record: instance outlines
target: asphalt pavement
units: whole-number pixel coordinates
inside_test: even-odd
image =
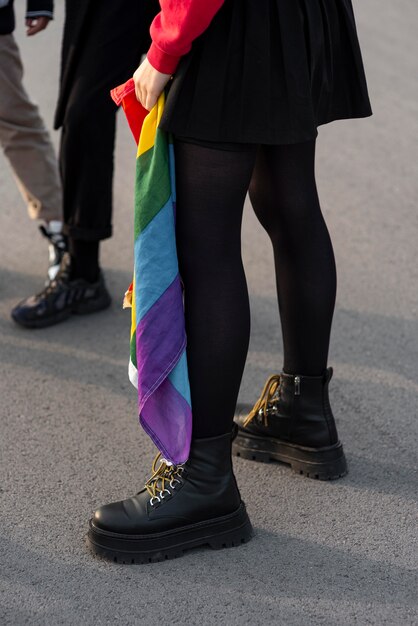
[[[29,332],[13,325],[9,311],[19,299],[41,289],[46,273],[46,247],[27,215],[5,158],[0,158],[0,625],[186,624],[215,625],[418,625],[417,529],[418,463],[417,455],[418,371],[418,6],[415,0],[356,0],[355,7],[374,112],[372,119],[334,123],[319,130],[317,175],[324,213],[333,237],[339,273],[338,294],[330,357],[335,373],[331,388],[331,399],[350,467],[348,476],[336,482],[318,482],[295,475],[286,467],[235,460],[236,474],[255,529],[255,539],[240,548],[220,551],[196,550],[179,559],[145,566],[120,566],[91,557],[83,541],[91,511],[98,505],[136,493],[148,475],[155,449],[137,424],[135,392],[127,379],[129,313],[121,309],[122,295],[130,282],[132,261],[132,200],[135,148],[124,119],[119,117],[116,157],[114,237],[102,246],[102,262],[114,303],[108,311],[93,316],[77,317],[49,329]],[[266,237],[247,204],[243,230],[243,247],[252,305],[252,339],[239,402],[252,403],[268,374],[281,368],[282,348],[274,288],[272,253]],[[57,87],[64,0],[57,0],[57,17],[44,34],[29,40],[24,37],[22,3],[18,7],[17,36],[25,63],[25,84],[51,127]]]

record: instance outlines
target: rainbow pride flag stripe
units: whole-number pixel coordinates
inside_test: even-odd
[[[131,382],[138,388],[138,407],[140,423],[162,454],[165,459],[174,464],[185,463],[189,454],[192,428],[191,404],[186,355],[186,341],[182,286],[179,273],[176,248],[175,223],[176,198],[175,189],[174,150],[169,136],[158,128],[164,107],[165,97],[163,92],[154,108],[148,113],[135,98],[133,79],[112,91],[112,96],[117,105],[122,104],[131,129],[138,144],[136,168],[134,234],[134,280],[126,295],[132,307],[129,375]]]

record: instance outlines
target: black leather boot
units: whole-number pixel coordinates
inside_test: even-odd
[[[277,461],[289,464],[294,471],[309,477],[323,480],[340,478],[348,472],[342,445],[339,440],[329,400],[328,385],[334,371],[330,367],[323,376],[316,377],[284,374],[271,376],[267,382],[260,398],[248,416],[238,416],[234,419],[238,427],[238,432],[233,444],[233,453],[247,459],[266,462]]]
[[[216,548],[237,546],[251,539],[252,527],[239,493],[232,467],[231,452],[231,433],[219,437],[193,440],[189,460],[182,466],[170,465],[158,456],[153,465],[153,475],[137,495],[126,500],[105,505],[98,509],[91,520],[87,539],[89,547],[97,554],[121,563],[143,563],[159,561],[179,556],[188,548],[205,545]]]

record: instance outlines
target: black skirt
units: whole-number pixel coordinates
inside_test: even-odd
[[[278,145],[313,140],[317,135],[317,127],[333,120],[371,116],[371,110],[351,0],[226,0],[205,33],[195,41],[191,52],[182,59],[170,88],[161,127],[177,136],[199,140],[219,142],[270,144]]]

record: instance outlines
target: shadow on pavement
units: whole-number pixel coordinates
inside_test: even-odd
[[[116,617],[128,613],[131,617],[121,623],[156,623],[162,619],[167,620],[164,598],[175,593],[176,603],[170,605],[171,621],[188,607],[196,620],[200,603],[206,608],[201,623],[211,623],[209,616],[225,603],[231,610],[238,606],[247,618],[270,614],[280,604],[290,598],[295,601],[288,608],[295,623],[306,623],[306,600],[332,603],[336,616],[349,603],[361,604],[364,608],[381,605],[391,612],[395,622],[399,610],[406,616],[417,605],[413,570],[391,565],[389,573],[387,563],[320,544],[256,529],[256,536],[249,544],[233,550],[214,551],[207,549],[194,550],[181,559],[144,566],[119,566],[93,557],[83,548],[81,535],[66,537],[76,544],[69,564],[67,554],[61,562],[59,546],[50,546],[53,553],[48,556],[3,537],[0,542],[3,561],[8,566],[1,575],[2,582],[31,597],[32,612],[21,611],[18,598],[8,597],[4,615],[8,617],[7,623],[36,623],[36,617],[48,624],[64,615],[70,617],[69,623],[111,623]],[[148,605],[147,595],[158,588],[162,603]],[[279,609],[282,621],[286,604]]]

